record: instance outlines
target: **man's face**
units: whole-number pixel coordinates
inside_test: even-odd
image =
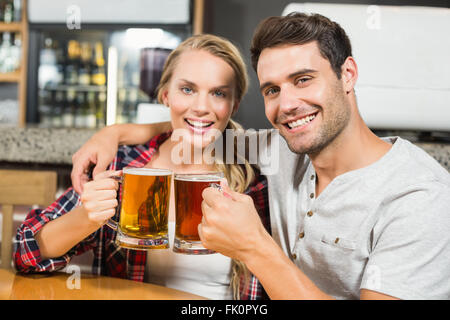
[[[322,57],[315,41],[302,45],[286,45],[264,49],[260,56],[257,67],[257,72],[263,97],[265,102],[265,112],[268,119],[286,140],[292,152],[299,153],[315,154],[328,145],[344,130],[350,119],[350,107],[346,97],[342,82],[335,74],[328,60]]]

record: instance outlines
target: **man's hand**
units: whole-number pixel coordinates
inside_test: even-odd
[[[89,181],[89,171],[94,165],[93,174],[94,178],[97,174],[106,170],[108,166],[113,160],[118,150],[119,140],[118,136],[115,131],[110,129],[110,127],[106,127],[91,137],[72,157],[73,166],[71,174],[72,183],[73,187],[78,194],[83,193],[83,185]]]
[[[266,231],[259,217],[251,197],[233,191],[222,181],[223,193],[213,188],[206,188],[202,195],[204,200],[202,204],[203,217],[202,222],[198,227],[200,239],[205,247],[221,253],[232,258],[237,259],[245,263],[246,258],[259,246],[266,236],[270,236]]]

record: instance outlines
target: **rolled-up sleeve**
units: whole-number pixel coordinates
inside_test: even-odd
[[[16,270],[23,273],[40,272],[49,272],[59,270],[65,267],[74,255],[78,255],[92,248],[96,245],[96,232],[93,233],[71,249],[67,253],[60,257],[47,259],[42,259],[38,243],[34,237],[43,227],[47,223],[60,217],[80,205],[80,196],[70,187],[62,196],[47,208],[43,210],[39,209],[32,210],[18,229],[14,241],[13,259]]]

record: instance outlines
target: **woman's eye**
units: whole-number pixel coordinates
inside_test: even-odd
[[[219,90],[215,90],[217,91],[214,91],[214,95],[217,97],[224,97],[226,96],[225,93]]]
[[[194,91],[190,88],[188,87],[183,87],[182,86],[181,91],[186,94],[190,94]]]

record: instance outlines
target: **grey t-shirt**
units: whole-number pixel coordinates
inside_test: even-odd
[[[348,172],[335,178],[316,199],[315,193],[315,171],[308,157],[292,153],[283,139],[279,139],[279,158],[272,154],[272,160],[279,160],[277,171],[264,172],[268,164],[260,164],[262,172],[267,174],[268,179],[272,235],[289,257],[320,289],[338,299],[359,299],[361,289],[368,289],[403,299],[450,299],[450,174],[425,152],[403,138],[384,138],[394,146],[378,161],[364,168]]]

